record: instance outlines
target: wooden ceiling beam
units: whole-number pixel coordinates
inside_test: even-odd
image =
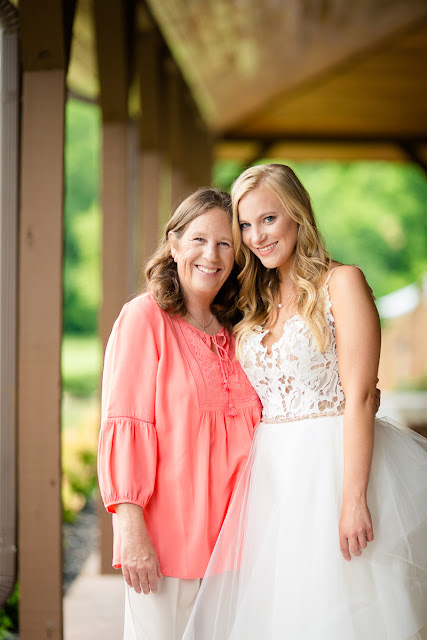
[[[111,122],[125,122],[128,118],[128,96],[132,73],[133,45],[133,32],[135,4],[133,0],[127,0],[123,3],[116,0],[94,0],[94,16],[97,62],[100,87],[100,104],[104,121]]]
[[[427,145],[420,142],[409,142],[400,140],[346,139],[319,138],[315,139],[305,138],[283,138],[260,140],[243,140],[239,139],[229,140],[221,139],[216,142],[215,149],[215,156],[217,160],[230,160],[241,163],[246,167],[264,159],[273,159],[277,158],[290,159],[298,161],[313,161],[336,160],[343,162],[369,160],[381,160],[395,162],[414,162],[424,169],[427,162]]]
[[[19,6],[21,33],[22,63],[25,71],[61,69],[67,70],[69,59],[76,0],[31,0],[21,0]]]
[[[408,157],[409,161],[419,166],[424,172],[427,176],[427,160],[423,153],[422,148],[415,144],[410,142],[404,142],[399,145],[403,152]]]
[[[400,137],[374,134],[370,135],[360,136],[356,134],[349,133],[342,136],[337,136],[325,134],[320,134],[306,135],[295,133],[296,134],[277,135],[277,133],[262,135],[262,136],[234,133],[226,134],[219,138],[219,141],[241,143],[251,143],[255,142],[260,145],[269,146],[290,142],[311,143],[324,143],[345,144],[349,143],[356,144],[369,144],[376,143],[380,144],[389,143],[401,146],[406,143],[419,144],[427,144],[427,137],[419,136],[404,136]]]

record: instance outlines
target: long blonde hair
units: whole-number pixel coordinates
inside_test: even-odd
[[[237,353],[240,353],[240,345],[245,336],[257,325],[263,325],[269,316],[274,321],[278,300],[280,284],[280,277],[277,269],[267,269],[242,241],[238,212],[239,203],[246,194],[261,186],[271,191],[278,198],[288,214],[298,224],[297,237],[293,264],[290,274],[295,290],[295,310],[304,320],[311,330],[319,350],[325,350],[330,338],[324,311],[325,305],[323,284],[331,263],[331,259],[324,246],[323,240],[317,227],[309,195],[291,168],[280,164],[267,164],[252,167],[246,170],[237,178],[232,187],[231,193],[233,209],[233,237],[236,262],[242,270],[238,276],[241,286],[238,304],[244,315],[243,319],[234,327],[237,340]]]

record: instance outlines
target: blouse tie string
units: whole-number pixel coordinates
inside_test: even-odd
[[[219,364],[222,380],[222,385],[228,396],[228,416],[234,416],[238,415],[231,398],[231,390],[228,372],[232,366],[227,347],[227,337],[223,334],[218,334],[210,337],[216,348],[219,359]]]

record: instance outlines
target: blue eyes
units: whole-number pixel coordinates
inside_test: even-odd
[[[275,221],[276,217],[277,216],[272,215],[268,215],[261,221],[267,224],[271,224]],[[250,223],[249,223],[244,222],[240,224],[241,231],[242,230],[248,229],[251,226]]]

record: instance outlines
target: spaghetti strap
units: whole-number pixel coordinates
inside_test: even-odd
[[[350,266],[348,265],[341,264],[336,266],[330,270],[327,278],[325,282],[325,285],[327,285],[332,274],[335,270],[343,266]],[[362,271],[360,267],[357,265],[350,265],[357,268]]]
[[[366,281],[366,278],[362,270],[359,266],[354,264],[352,265],[345,265],[342,264],[338,265],[332,269],[331,269],[325,282],[324,285],[328,293],[328,283],[333,272],[336,269],[343,266],[351,266],[355,267],[361,271]],[[370,291],[373,301],[374,299],[375,302],[376,298],[372,289],[369,284],[368,282],[367,285]],[[328,295],[329,297],[329,292]]]

